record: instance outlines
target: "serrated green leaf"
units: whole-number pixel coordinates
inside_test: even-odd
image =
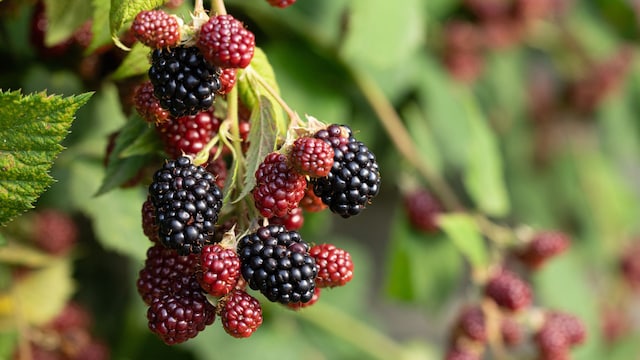
[[[483,115],[479,111],[470,98],[467,104],[467,118],[469,131],[467,163],[464,172],[464,185],[480,210],[491,216],[504,216],[508,214],[510,207],[503,172],[503,163],[496,138]]]
[[[72,278],[72,266],[70,258],[64,258],[53,261],[49,266],[33,271],[16,283],[11,292],[12,296],[16,305],[19,309],[20,314],[29,324],[36,325],[42,325],[54,318],[63,308],[70,298],[74,290],[74,284]]]
[[[474,268],[484,268],[488,263],[489,258],[485,242],[476,222],[471,216],[461,213],[450,213],[439,216],[439,224],[442,229]]]
[[[67,134],[77,109],[88,101],[91,96],[90,93],[65,98],[58,96],[48,96],[43,93],[23,96],[18,92],[0,92],[0,170],[0,201],[3,205],[0,209],[0,224],[4,224],[17,215],[32,207],[32,204],[53,181],[48,172],[54,159],[63,148],[60,143]]]
[[[258,107],[253,111],[250,119],[251,127],[248,138],[249,144],[246,160],[246,169],[241,192],[238,196],[236,200],[240,199],[247,195],[255,187],[255,172],[260,164],[267,155],[275,150],[278,131],[276,126],[274,109],[270,99],[265,96],[258,97]]]
[[[148,138],[148,134],[151,130],[148,123],[144,122],[140,117],[134,114],[125,124],[116,137],[114,148],[109,156],[105,177],[101,186],[96,195],[97,196],[104,194],[116,188],[131,179],[153,158],[153,154],[149,152],[140,155],[126,156],[122,154],[137,142],[144,138]],[[139,151],[139,146],[146,146],[146,144],[138,144],[138,149],[133,149],[134,152]]]
[[[117,80],[139,75],[146,74],[150,66],[149,61],[150,48],[138,42],[133,47],[124,59],[121,64],[111,76],[112,80]]]
[[[112,36],[116,35],[128,21],[132,20],[140,11],[149,10],[162,6],[164,4],[165,0],[111,0],[110,17],[109,23]]]
[[[45,9],[47,20],[47,30],[45,34],[45,44],[51,46],[69,39],[78,28],[90,18],[92,14],[91,3],[85,0],[45,0]]]

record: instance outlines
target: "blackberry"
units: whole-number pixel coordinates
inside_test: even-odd
[[[300,137],[294,141],[289,157],[293,166],[300,174],[312,177],[323,177],[328,175],[331,170],[333,163],[334,153],[333,149],[329,143],[319,139],[307,137]]]
[[[468,338],[481,343],[485,343],[487,340],[487,333],[484,313],[481,307],[477,306],[471,306],[463,309],[457,321],[457,330],[463,335]]]
[[[200,269],[197,273],[197,277],[202,289],[211,295],[218,297],[226,295],[234,288],[240,277],[240,261],[235,251],[231,249],[227,249],[218,244],[205,246],[199,258],[199,263]]]
[[[175,46],[180,40],[180,25],[176,16],[167,13],[161,10],[140,11],[134,19],[131,28],[137,40],[148,47],[155,48],[165,48]]]
[[[258,300],[242,290],[237,289],[232,291],[221,300],[220,316],[224,330],[233,337],[240,338],[245,338],[251,336],[256,329],[262,324],[263,319],[261,306]]]
[[[156,49],[152,52],[151,61],[151,66],[148,72],[149,78],[154,88],[154,94],[164,109],[169,111],[172,116],[177,117],[188,115],[194,115],[201,111],[209,109],[213,105],[215,92],[219,90],[221,86],[219,78],[219,69],[205,61],[197,47],[189,47],[179,46],[174,48],[162,49]]]
[[[134,105],[137,111],[144,120],[151,123],[163,123],[169,119],[169,112],[163,108],[154,94],[154,89],[153,85],[150,81],[146,81],[135,88],[134,95]]]
[[[280,225],[284,225],[286,229],[290,231],[294,230],[298,230],[303,227],[304,222],[304,218],[302,208],[298,207],[292,210],[287,214],[281,217],[273,217],[269,219],[270,224]]]
[[[305,303],[301,302],[294,302],[286,304],[287,307],[293,310],[299,310],[299,309],[308,307],[316,303],[319,299],[321,292],[322,289],[320,287],[316,286],[314,290],[314,292],[313,296],[311,300]]]
[[[295,0],[267,0],[268,3],[272,6],[281,8],[285,8],[289,6],[294,4],[297,1]]]
[[[179,256],[176,251],[164,247],[160,245],[155,245],[147,250],[147,256],[144,267],[140,270],[137,281],[137,290],[144,302],[149,305],[155,300],[167,294],[176,294],[185,291],[196,291],[201,289],[196,277],[197,256],[193,254],[186,256]]]
[[[68,215],[61,211],[53,209],[48,209],[37,212],[34,219],[33,226],[34,231],[32,235],[34,243],[40,248],[46,252],[53,255],[63,255],[70,251],[77,242],[78,234],[77,226],[73,219]]]
[[[203,167],[193,165],[188,157],[181,157],[176,160],[167,161],[163,167],[154,174],[153,182],[149,187],[149,193],[156,210],[156,221],[158,225],[160,242],[165,246],[177,250],[180,255],[185,255],[193,252],[199,253],[204,245],[210,241],[215,231],[214,227],[220,210],[222,206],[222,193],[215,182],[215,176],[208,172]]]
[[[334,160],[332,168],[328,176],[310,179],[314,185],[314,192],[329,208],[333,212],[338,214],[344,218],[359,214],[371,200],[379,193],[380,181],[379,168],[374,154],[362,143],[351,136],[351,131],[345,126],[332,125],[326,130],[316,133],[315,137],[325,140],[332,145],[334,152]]]
[[[315,195],[313,188],[313,184],[309,182],[307,188],[305,189],[305,193],[303,197],[300,201],[299,205],[304,211],[311,212],[318,212],[323,210],[327,208],[327,205],[323,203],[322,199]]]
[[[271,301],[278,302],[285,304],[300,302],[305,303],[310,301],[313,297],[316,279],[318,271],[314,258],[309,255],[309,245],[301,239],[300,233],[293,231],[287,231],[283,225],[271,225],[259,228],[256,232],[243,236],[238,242],[238,253],[240,258],[242,275],[252,289],[258,290]]]
[[[254,203],[256,207],[260,212],[262,216],[269,218],[275,216],[282,217],[288,214],[292,210],[297,208],[300,201],[304,196],[304,192],[307,185],[305,177],[297,173],[288,165],[286,156],[276,152],[268,154],[255,172],[256,186],[253,192]]]
[[[569,247],[570,243],[569,237],[565,233],[558,231],[542,231],[535,234],[523,248],[516,252],[516,256],[526,265],[532,269],[537,269],[542,265],[550,258],[562,253]]]
[[[532,300],[532,294],[530,286],[516,274],[503,268],[501,271],[495,274],[490,278],[485,287],[485,293],[489,298],[493,299],[498,306],[511,311],[518,311],[530,305]]]
[[[354,265],[352,261],[351,256],[348,252],[331,244],[320,244],[312,247],[309,252],[311,256],[315,259],[318,270],[318,275],[316,279],[316,286],[321,287],[328,287],[343,286],[353,278]]]
[[[143,233],[154,243],[159,243],[158,234],[158,228],[155,221],[155,208],[149,197],[143,204],[142,209],[142,223]]]
[[[434,233],[439,230],[439,226],[437,222],[437,216],[443,211],[443,207],[435,196],[430,192],[425,189],[416,189],[404,195],[404,206],[410,222],[412,226],[421,231],[429,233]]]
[[[228,14],[213,16],[201,27],[198,35],[197,44],[205,58],[212,64],[225,68],[246,68],[250,63],[254,53],[255,47],[255,37],[253,33],[245,28],[243,24],[232,16]]]
[[[211,110],[202,111],[195,115],[189,115],[176,118],[172,118],[156,127],[165,146],[165,150],[170,157],[176,158],[183,154],[194,155],[201,151],[216,133],[219,129],[220,121]]]
[[[518,322],[510,317],[506,316],[502,318],[500,326],[500,331],[503,343],[507,346],[514,346],[522,342],[524,336],[522,327]]]
[[[149,329],[160,337],[162,341],[169,345],[182,343],[194,337],[208,325],[213,323],[215,319],[215,308],[202,293],[196,292],[184,292],[180,294],[164,294],[162,297],[155,299],[148,309],[147,316]]]
[[[237,68],[224,68],[221,72],[220,77],[221,87],[218,93],[222,95],[229,93],[236,83],[237,79]]]

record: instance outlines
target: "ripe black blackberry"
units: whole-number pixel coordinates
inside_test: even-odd
[[[164,108],[170,112],[172,116],[177,117],[188,115],[194,115],[201,111],[206,110],[213,105],[215,93],[221,88],[219,77],[220,69],[206,62],[199,50],[195,47],[178,46],[173,48],[163,49],[156,49],[152,52],[151,65],[148,74],[154,88],[154,94]]]
[[[243,236],[239,241],[237,249],[240,258],[242,275],[252,289],[258,290],[271,301],[276,301],[284,304],[300,302],[304,303],[308,302],[314,297],[315,281],[318,271],[314,258],[309,255],[309,245],[301,239],[300,233],[293,231],[287,231],[283,225],[270,225],[259,228],[256,232]]]
[[[166,247],[177,250],[180,255],[200,252],[205,244],[210,242],[215,232],[214,228],[220,210],[222,206],[222,193],[216,184],[215,176],[207,171],[202,167],[193,165],[188,157],[181,157],[175,160],[167,161],[163,167],[154,174],[153,181],[149,188],[149,194],[156,211],[156,220],[158,227],[160,242]]]
[[[364,144],[353,137],[349,128],[345,126],[331,125],[326,130],[322,130],[315,134],[316,138],[322,139],[330,143],[334,150],[334,161],[330,173],[326,177],[312,179],[315,194],[327,205],[331,211],[340,215],[345,218],[359,214],[379,191],[380,181],[379,169],[375,156]]]

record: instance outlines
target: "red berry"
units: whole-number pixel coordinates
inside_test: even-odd
[[[529,285],[517,275],[509,270],[503,269],[490,278],[485,287],[485,294],[496,302],[497,305],[511,311],[518,311],[530,305],[532,300],[532,293]]]
[[[471,306],[463,309],[457,321],[457,328],[462,335],[472,340],[483,343],[487,341],[487,336],[484,313],[481,307],[477,306]]]
[[[37,212],[35,216],[33,225],[34,229],[33,235],[33,240],[38,247],[51,254],[56,255],[61,255],[66,253],[77,243],[78,231],[77,226],[71,217],[65,213],[58,210],[50,209]]]
[[[407,193],[404,197],[404,205],[410,222],[412,226],[419,230],[430,233],[438,232],[439,228],[437,217],[443,212],[443,208],[438,199],[426,189],[417,189]]]
[[[331,244],[322,244],[313,246],[308,253],[315,259],[318,270],[318,275],[316,279],[316,285],[319,287],[328,287],[343,286],[353,278],[354,265],[352,261],[351,256],[348,252]]]
[[[584,342],[586,336],[585,328],[582,322],[576,317],[572,315],[558,312],[550,312],[545,315],[545,319],[542,325],[534,335],[534,340],[538,347],[540,354],[540,358],[545,360],[566,359],[570,359],[570,346]]]
[[[147,316],[149,329],[160,337],[162,341],[169,345],[182,343],[194,337],[208,325],[212,324],[215,319],[215,308],[202,293],[196,292],[184,292],[180,294],[171,294],[167,293],[153,301],[147,311]]]
[[[159,124],[157,128],[165,145],[165,151],[173,158],[177,158],[183,154],[194,155],[203,150],[205,146],[212,138],[219,128],[220,124],[220,120],[213,115],[212,111],[204,111],[194,115],[189,115],[177,118],[170,118],[168,122]]]
[[[111,359],[110,349],[106,344],[101,341],[94,339],[89,339],[89,343],[86,344],[79,349],[77,351],[75,355],[72,359],[76,359],[79,360],[83,359],[100,360],[107,360]]]
[[[217,92],[222,95],[229,93],[236,83],[237,79],[237,68],[224,68],[221,72],[219,79],[220,79],[221,87]]]
[[[310,185],[305,189],[305,193],[303,198],[300,202],[300,207],[309,212],[318,212],[323,210],[327,208],[327,205],[323,202],[321,198],[314,193],[312,184],[308,184]]]
[[[636,290],[640,288],[640,240],[636,240],[632,245],[625,250],[620,260],[620,269],[622,273],[623,278],[629,286]]]
[[[162,107],[157,99],[154,95],[154,90],[153,85],[149,80],[136,87],[134,94],[134,104],[137,111],[144,120],[151,123],[155,123],[159,124],[165,122],[169,119],[169,112]]]
[[[481,355],[477,353],[470,350],[455,346],[447,350],[444,359],[447,360],[481,360]]]
[[[504,344],[508,346],[514,346],[518,344],[522,341],[524,334],[521,326],[513,318],[506,316],[502,318],[500,329],[501,335]]]
[[[222,307],[220,310],[220,316],[224,330],[233,337],[240,338],[245,338],[251,336],[254,331],[262,324],[263,319],[261,306],[259,301],[244,291],[245,290],[236,289],[231,291],[222,301],[221,299]]]
[[[302,208],[298,207],[290,211],[289,213],[282,217],[274,217],[270,218],[270,224],[283,225],[288,231],[298,230],[303,227],[304,220]]]
[[[147,257],[144,267],[140,270],[137,282],[137,289],[144,302],[149,305],[155,300],[167,294],[174,294],[186,291],[193,291],[200,290],[200,286],[195,275],[196,273],[198,258],[196,254],[191,254],[187,256],[179,256],[175,250],[166,248],[161,245],[155,245],[147,250]]]
[[[290,303],[286,304],[287,307],[294,310],[299,310],[299,309],[308,307],[316,303],[319,299],[320,294],[321,292],[321,288],[319,287],[315,287],[314,289],[314,293],[311,299],[307,302],[300,302]]]
[[[176,17],[161,10],[150,10],[148,11],[142,11],[137,14],[131,26],[135,36],[142,44],[152,48],[166,48],[176,46],[180,40],[180,26]]]
[[[153,243],[157,244],[159,240],[158,237],[158,227],[155,221],[155,208],[149,197],[143,204],[142,209],[142,224],[143,232]]]
[[[550,258],[564,252],[570,245],[569,237],[565,233],[557,231],[544,231],[536,234],[533,237],[525,246],[525,247],[516,252],[517,257],[525,264],[532,269],[537,269]]]
[[[201,27],[197,42],[197,45],[200,49],[203,55],[211,64],[224,68],[244,68],[249,65],[254,54],[255,42],[254,34],[245,28],[243,24],[232,16],[233,15],[219,15],[212,17]]]
[[[221,156],[212,160],[211,156],[206,166],[206,170],[215,176],[215,180],[216,184],[220,189],[224,189],[225,183],[228,175],[227,164],[224,158]]]
[[[60,333],[74,329],[89,329],[92,325],[92,317],[88,310],[80,304],[73,301],[71,301],[66,304],[62,310],[47,326],[48,327]]]
[[[227,294],[234,288],[240,276],[240,261],[235,251],[231,249],[226,249],[218,244],[204,246],[199,256],[200,264],[200,271],[197,272],[198,280],[203,290],[213,296],[219,297]]]
[[[270,218],[274,216],[284,216],[297,207],[304,194],[307,183],[305,177],[295,172],[287,163],[287,159],[285,155],[274,152],[268,155],[259,166],[255,173],[256,181],[256,186],[253,192],[254,202],[256,207],[264,217]]]
[[[334,151],[330,144],[320,139],[308,137],[302,137],[295,140],[292,146],[290,157],[291,164],[300,174],[312,177],[324,177],[328,175],[333,165]]]
[[[285,8],[295,3],[297,1],[295,0],[267,0],[268,3],[272,6],[281,8]]]

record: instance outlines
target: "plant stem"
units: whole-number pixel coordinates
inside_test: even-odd
[[[397,149],[420,173],[429,183],[442,201],[446,208],[452,211],[456,211],[463,210],[463,207],[457,198],[454,192],[444,180],[417,156],[419,152],[414,142],[398,114],[393,107],[380,88],[371,78],[361,71],[353,67],[349,66],[348,68],[356,84],[373,109],[384,128]]]
[[[251,76],[258,81],[263,88],[280,104],[285,111],[292,122],[297,122],[297,115],[288,105],[282,98],[278,93],[260,74],[255,71],[251,70]]]
[[[195,0],[194,9],[194,13],[203,12],[204,12],[204,7],[203,0]]]
[[[386,360],[391,359],[401,359],[403,354],[402,346],[369,325],[364,323],[335,307],[324,303],[319,302],[311,307],[298,312],[299,317],[350,343],[369,355],[376,359]]]
[[[211,3],[213,12],[217,15],[225,15],[227,14],[225,5],[224,4],[224,0],[212,0]]]

